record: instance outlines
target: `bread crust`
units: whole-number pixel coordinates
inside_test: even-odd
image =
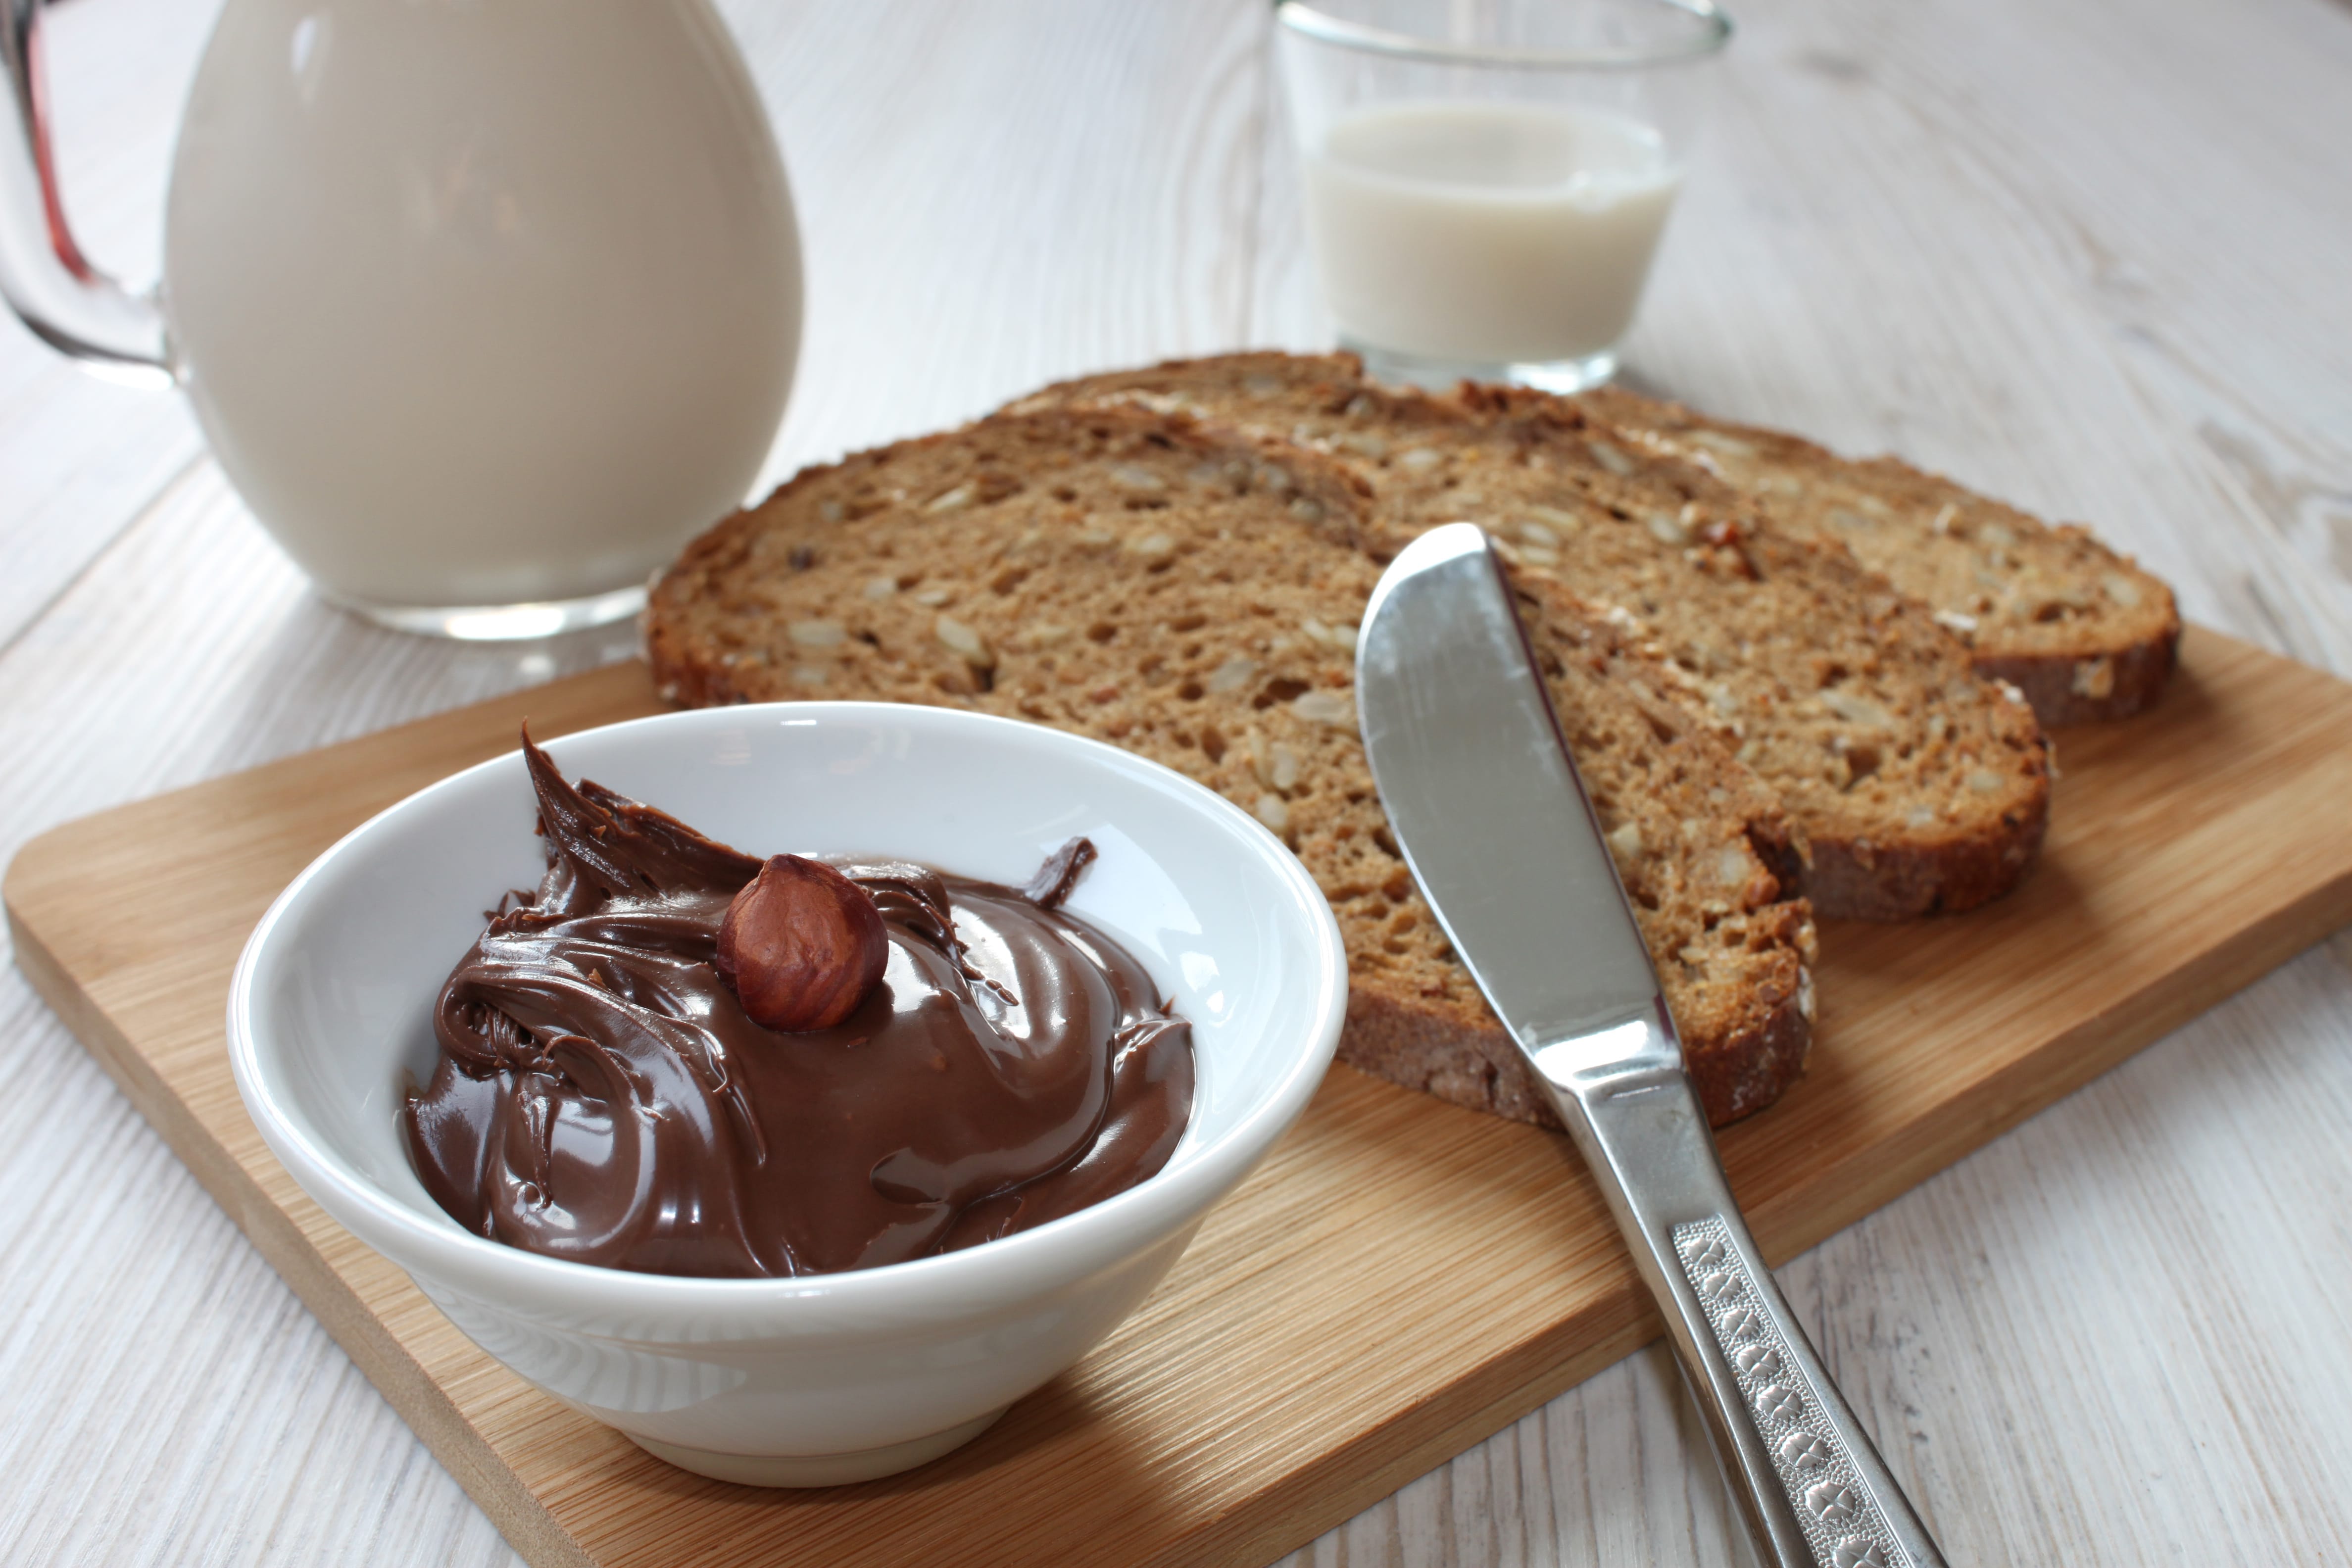
[[[2087,656],[2025,654],[2008,656],[1984,649],[1973,650],[1974,665],[1980,673],[2006,681],[2020,690],[2042,723],[2054,729],[2118,720],[2144,711],[2161,696],[2176,668],[2181,625],[2176,610],[2167,626],[2147,639]]]
[[[1351,989],[1338,1059],[1368,1073],[1468,1109],[1545,1127],[1562,1125],[1529,1065],[1492,1015],[1428,1007],[1388,991]],[[1685,1044],[1684,1061],[1709,1122],[1719,1128],[1775,1103],[1801,1075],[1813,1037],[1807,996],[1793,994],[1769,1007],[1759,1020],[1719,1040]]]
[[[2039,851],[2047,829],[2045,810],[2005,813],[2000,820],[2006,836],[1961,836],[1941,844],[1903,844],[1882,848],[1865,838],[1813,840],[1813,861],[1802,882],[1811,900],[1832,918],[1888,922],[1962,911],[1990,900],[2011,889]]]

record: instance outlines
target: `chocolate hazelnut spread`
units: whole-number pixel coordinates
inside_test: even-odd
[[[762,874],[762,863],[588,780],[572,786],[524,739],[551,866],[536,892],[510,894],[444,985],[434,1012],[441,1051],[429,1084],[408,1094],[403,1126],[417,1172],[435,1200],[469,1231],[549,1256],[632,1270],[699,1276],[786,1276],[877,1266],[974,1245],[1064,1215],[1136,1184],[1165,1164],[1189,1117],[1193,1075],[1189,1025],[1169,1014],[1143,967],[1101,931],[1057,907],[1094,854],[1076,839],[1049,860],[1027,892],[903,863],[833,863],[877,910],[888,948],[880,980],[834,1026],[788,1034],[755,1024],[713,961],[730,906]],[[780,920],[746,899],[745,919]]]

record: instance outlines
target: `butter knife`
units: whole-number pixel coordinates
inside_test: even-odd
[[[1458,522],[1426,532],[1400,554],[1377,585],[1360,629],[1356,688],[1363,745],[1396,841],[1448,940],[1511,1035],[1597,1178],[1664,1319],[1679,1363],[1763,1560],[1776,1568],[1941,1568],[1945,1561],[1795,1321],[1741,1218],[1683,1062],[1675,1026],[1520,626],[1507,581],[1477,527]]]

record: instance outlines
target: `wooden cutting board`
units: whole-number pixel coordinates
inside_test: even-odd
[[[885,1482],[803,1494],[734,1488],[673,1469],[526,1386],[473,1347],[392,1267],[322,1216],[265,1150],[233,1088],[222,1031],[228,974],[246,936],[277,890],[344,830],[419,786],[509,747],[524,715],[542,737],[658,710],[646,670],[633,664],[570,679],[68,824],[28,845],[7,871],[5,896],[18,964],[446,1465],[534,1564],[1261,1563],[1305,1542],[1628,1352],[1658,1331],[1594,1188],[1562,1138],[1470,1113],[1336,1068],[1300,1125],[1209,1220],[1174,1274],[1108,1342],[964,1450]],[[1824,931],[1820,1031],[1808,1077],[1778,1106],[1722,1135],[1724,1159],[1766,1255],[1777,1262],[1833,1233],[2352,919],[2352,687],[2210,633],[2190,632],[2180,677],[2158,710],[2122,724],[2067,731],[2045,858],[2019,893],[1971,914],[1897,927],[1836,926]]]

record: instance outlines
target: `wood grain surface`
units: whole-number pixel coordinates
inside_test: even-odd
[[[1891,447],[2049,514],[2085,519],[2175,584],[2193,618],[2341,675],[2352,660],[2352,11],[2338,1],[1748,0],[1719,81],[1714,132],[1679,209],[1629,355],[1628,379],[1730,416],[1783,423],[1854,451]],[[2352,938],[2339,936],[1779,1271],[1811,1334],[1957,1561],[2352,1563],[2352,1345],[2341,1333],[2352,1212]],[[785,144],[807,242],[811,314],[799,388],[767,473],[975,414],[1047,376],[1246,343],[1327,344],[1265,65],[1265,9],[1246,2],[725,0]],[[0,1562],[510,1564],[513,1552],[12,967],[0,974]],[[203,458],[182,401],[89,381],[0,320],[0,858],[66,818],[627,657],[625,632],[504,648],[438,647],[373,630],[318,605]],[[1642,1352],[1377,1502],[1296,1557],[1311,1565],[1734,1563],[1745,1552],[1666,1362]],[[152,279],[171,134],[211,0],[79,0],[47,12],[68,207],[102,263]]]
[[[323,1216],[268,1152],[238,1101],[221,1031],[230,968],[259,913],[301,867],[364,818],[422,785],[504,750],[524,718],[546,736],[658,710],[648,674],[631,661],[68,823],[26,845],[8,868],[5,898],[17,964],[437,1456],[533,1563],[806,1565],[1255,1563],[1299,1544],[1655,1336],[1658,1327],[1596,1188],[1561,1137],[1454,1108],[1338,1068],[1297,1128],[1208,1222],[1169,1280],[1101,1347],[967,1448],[914,1474],[804,1495],[721,1486],[679,1473],[520,1383],[473,1346],[390,1264]],[[2352,919],[2352,815],[2328,811],[2352,796],[2352,686],[2209,633],[2191,633],[2176,684],[2152,713],[2084,733],[2060,782],[2043,858],[2021,891],[1964,918],[1831,931],[1817,981],[1825,1004],[1808,1075],[1777,1107],[1723,1133],[1724,1160],[1768,1260],[1776,1262],[1838,1230]]]

